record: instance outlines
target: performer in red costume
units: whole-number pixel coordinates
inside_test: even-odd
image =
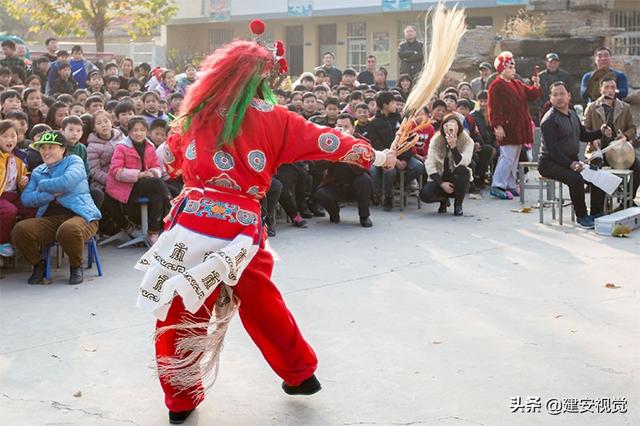
[[[367,169],[371,166],[395,167],[395,152],[376,152],[367,141],[354,138],[332,129],[315,125],[277,105],[271,88],[288,70],[281,41],[269,48],[256,41],[237,40],[214,52],[202,63],[202,77],[189,88],[173,133],[165,145],[163,159],[172,177],[182,176],[186,187],[175,200],[166,222],[166,229],[157,242],[139,261],[135,267],[145,271],[137,304],[157,316],[156,360],[171,424],[181,424],[203,400],[205,390],[215,379],[223,338],[233,313],[237,310],[245,328],[271,367],[283,380],[283,388],[286,393],[311,395],[322,388],[314,374],[317,363],[316,355],[304,338],[271,278],[273,262],[261,221],[260,202],[268,189],[273,175],[281,164],[312,160],[326,160],[354,164]],[[255,20],[249,27],[258,35],[264,31],[264,23]]]

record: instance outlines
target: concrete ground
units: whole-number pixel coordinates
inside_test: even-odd
[[[280,379],[272,373],[236,318],[226,340],[220,375],[214,388],[187,425],[640,425],[640,306],[639,292],[640,230],[627,239],[600,236],[567,224],[538,223],[536,211],[526,214],[509,211],[520,207],[516,201],[466,200],[464,217],[435,214],[435,204],[389,214],[374,208],[372,229],[359,228],[354,207],[343,210],[343,223],[336,226],[318,218],[302,231],[281,223],[272,244],[284,260],[276,264],[275,279],[305,335],[318,354],[322,391],[313,397],[288,397],[280,389]],[[66,286],[67,266],[55,272],[57,281],[51,286],[26,286],[27,270],[7,271],[0,281],[0,420],[3,425],[167,425],[162,392],[154,375],[152,345],[153,319],[134,307],[140,273],[131,268],[143,249],[101,249],[105,277],[97,278],[94,271],[87,272],[85,285]],[[547,413],[547,401],[555,398],[600,399],[626,398],[626,413]],[[540,398],[540,413],[511,413],[511,398]]]

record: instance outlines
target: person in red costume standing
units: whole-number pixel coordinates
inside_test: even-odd
[[[271,367],[283,379],[282,390],[291,395],[311,395],[322,388],[314,374],[317,364],[316,354],[304,338],[271,278],[273,263],[260,213],[260,202],[270,185],[272,177],[281,164],[318,160],[349,163],[367,169],[372,165],[394,168],[396,161],[395,152],[376,152],[368,142],[325,127],[318,126],[276,104],[272,89],[288,71],[282,42],[267,47],[258,41],[236,40],[214,52],[203,62],[200,79],[189,87],[171,136],[167,140],[162,156],[168,172],[172,177],[182,176],[186,187],[174,201],[166,222],[165,231],[154,246],[138,261],[136,268],[146,271],[139,290],[138,305],[157,317],[155,349],[158,372],[171,424],[181,424],[203,400],[205,391],[215,380],[222,343],[231,317],[237,310],[243,325]],[[264,32],[264,23],[255,20],[249,26],[256,36]]]
[[[532,77],[533,86],[529,86],[516,79],[516,65],[511,52],[503,51],[495,60],[494,65],[499,75],[490,85],[488,89],[488,112],[490,124],[494,129],[497,143],[500,147],[500,153],[497,165],[493,175],[491,195],[504,199],[512,199],[519,194],[516,187],[517,172],[521,146],[534,143],[531,125],[531,118],[528,107],[528,102],[533,101],[540,97],[542,93],[537,74]]]

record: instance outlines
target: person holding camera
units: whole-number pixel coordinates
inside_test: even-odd
[[[474,142],[464,129],[462,124],[454,113],[449,113],[444,117],[439,131],[431,141],[425,165],[429,179],[420,193],[421,200],[427,203],[441,202],[437,213],[446,213],[450,198],[454,198],[454,216],[463,216],[462,202],[472,179],[472,174],[469,167],[474,151]]]

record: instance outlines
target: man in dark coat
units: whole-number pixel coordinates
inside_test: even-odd
[[[398,49],[398,56],[400,60],[400,67],[399,74],[408,74],[413,79],[422,69],[424,61],[424,47],[422,42],[417,41],[417,32],[415,26],[409,25],[404,30],[405,41],[400,43]]]

